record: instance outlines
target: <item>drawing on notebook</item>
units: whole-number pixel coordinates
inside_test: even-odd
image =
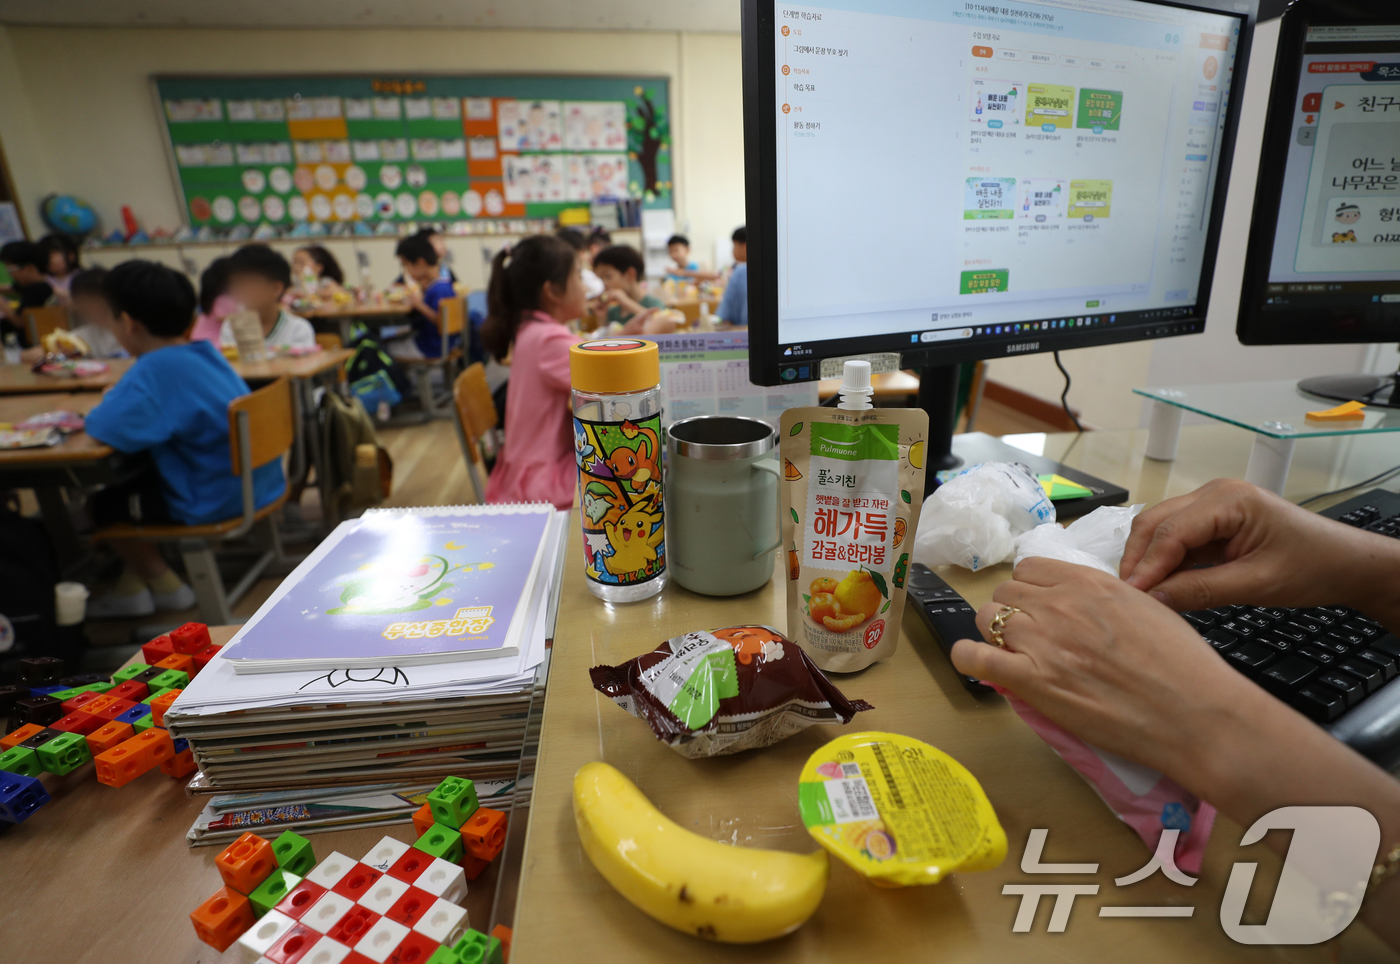
[[[351,614],[373,615],[405,613],[425,609],[432,605],[449,605],[452,599],[435,597],[454,586],[444,579],[453,571],[469,572],[494,568],[491,562],[477,562],[454,565],[443,556],[425,555],[416,559],[390,558],[364,565],[335,581],[343,587],[340,597],[342,605],[326,611],[328,615]],[[466,548],[449,541],[444,548],[449,551]]]
[[[359,685],[410,686],[409,676],[401,668],[390,666],[377,668],[334,670],[310,680],[297,689],[300,691],[319,683],[323,683],[333,689],[352,684]]]

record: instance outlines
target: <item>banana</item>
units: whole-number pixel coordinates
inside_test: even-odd
[[[782,936],[800,927],[821,903],[830,870],[826,850],[805,854],[728,846],[687,831],[662,814],[624,775],[606,763],[590,762],[577,771],[573,788],[574,814],[584,850],[601,875],[636,907],[667,926],[710,940],[729,943],[753,943]]]

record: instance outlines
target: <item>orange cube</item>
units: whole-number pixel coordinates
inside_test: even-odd
[[[9,750],[39,733],[45,728],[40,725],[31,723],[24,725],[0,739],[0,752]]]
[[[190,914],[197,938],[222,953],[256,922],[256,914],[248,898],[225,887],[220,889]]]
[[[105,708],[115,704],[120,698],[107,694],[100,694],[94,699],[86,703],[81,707],[84,712],[91,713],[95,715]]]
[[[505,964],[509,964],[510,951],[513,934],[513,929],[502,924],[498,924],[491,932],[490,936],[499,939],[502,944],[503,959]]]
[[[172,669],[182,672],[193,674],[194,670],[194,662],[193,657],[187,654],[177,652],[159,660],[154,666],[163,669]]]
[[[468,854],[463,857],[461,864],[463,868],[466,879],[470,880],[474,880],[489,866],[490,861],[481,859]]]
[[[173,741],[166,730],[157,728],[151,728],[95,757],[97,782],[116,787],[124,786],[142,774],[156,767],[174,755]]]
[[[176,698],[182,693],[182,689],[175,688],[170,690],[151,700],[150,704],[153,721],[156,726],[164,726],[164,715]],[[184,657],[187,661],[190,657]]]
[[[114,719],[137,705],[136,701],[114,697],[110,694],[104,694],[104,702],[98,707],[98,700],[88,704],[79,712],[85,712],[109,721]]]
[[[429,805],[426,802],[419,810],[415,812],[412,819],[414,824],[417,836],[421,836],[431,828],[435,821]]]
[[[117,721],[112,721],[84,737],[94,757],[134,737],[134,729],[131,724]]]
[[[462,827],[461,831],[467,854],[482,860],[490,861],[499,855],[504,846],[506,838],[507,817],[505,813],[480,806]]]
[[[194,772],[198,768],[191,749],[187,747],[161,764],[160,768],[162,772],[172,777],[179,778],[187,776]]]
[[[67,700],[63,701],[61,705],[65,713],[71,713],[103,695],[92,691],[85,691]]]
[[[242,894],[252,893],[278,866],[270,841],[248,831],[215,858],[216,865],[227,887]]]

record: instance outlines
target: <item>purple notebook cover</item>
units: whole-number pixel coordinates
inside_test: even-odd
[[[287,592],[226,655],[235,660],[286,660],[393,659],[409,656],[497,651],[503,647],[550,516],[548,512],[442,515],[383,514],[367,516]]]

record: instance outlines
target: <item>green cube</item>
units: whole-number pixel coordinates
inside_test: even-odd
[[[135,734],[141,733],[153,727],[154,723],[153,715],[148,713],[137,720],[133,725],[133,729]]]
[[[287,893],[302,881],[302,877],[288,872],[279,867],[271,872],[248,896],[249,900],[258,916],[263,916],[285,897]]]
[[[452,948],[459,964],[503,964],[502,942],[497,938],[491,937],[473,929],[468,929]]]
[[[148,696],[140,701],[140,702],[149,706],[155,699],[172,689],[174,687],[167,687],[159,690],[152,688]]]
[[[36,751],[30,748],[20,746],[16,746],[0,754],[0,770],[17,774],[22,776],[37,777],[43,770]]]
[[[75,733],[65,733],[41,745],[37,751],[38,760],[45,771],[58,776],[65,775],[92,759],[91,751],[83,735]]]
[[[464,842],[460,831],[440,824],[436,823],[412,845],[424,852],[452,863],[459,863],[464,853]]]
[[[158,690],[173,688],[183,688],[189,685],[189,674],[182,671],[170,669],[163,672],[149,681],[148,685],[153,694]]]
[[[97,682],[75,688],[75,690],[102,694],[114,689],[117,684],[109,682]]]
[[[151,667],[143,663],[137,663],[119,670],[112,675],[113,684],[119,684],[127,681],[144,672]]]
[[[447,777],[427,797],[427,801],[436,823],[457,829],[461,828],[479,807],[477,792],[473,782],[469,779],[454,777]]]
[[[459,959],[451,947],[442,944],[424,964],[458,964]]]
[[[45,694],[49,697],[56,700],[61,703],[73,698],[86,690],[80,687],[76,687],[69,689],[61,690],[53,693]]]
[[[272,844],[274,854],[280,868],[294,875],[305,876],[317,863],[311,842],[305,838],[291,831],[284,831]]]

